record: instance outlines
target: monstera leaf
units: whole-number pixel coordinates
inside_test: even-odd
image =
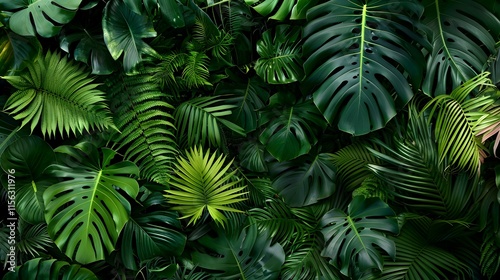
[[[13,280],[20,279],[33,280],[42,279],[49,280],[70,279],[81,280],[79,279],[92,280],[98,280],[97,276],[92,271],[77,264],[70,264],[67,262],[54,259],[45,260],[41,258],[35,258],[37,259],[32,259],[26,262],[22,265],[15,268],[15,272],[7,273],[2,280]]]
[[[218,236],[215,238],[207,235],[199,239],[199,243],[208,251],[205,253],[195,251],[192,255],[194,263],[203,268],[213,270],[217,279],[231,279],[264,280],[277,279],[282,265],[285,259],[285,254],[283,249],[279,243],[271,244],[271,239],[268,232],[259,233],[256,225],[250,225],[245,229],[237,233],[227,234],[219,228],[217,230]]]
[[[130,205],[126,198],[116,189],[118,188],[132,198],[136,197],[139,189],[137,181],[128,176],[133,175],[138,175],[139,171],[137,166],[131,162],[126,161],[110,164],[117,152],[106,148],[102,148],[102,161],[96,147],[89,143],[84,142],[73,147],[69,146],[61,146],[54,150],[68,156],[68,162],[64,165],[57,164],[50,167],[50,173],[55,176],[66,180],[51,186],[45,190],[43,196],[46,207],[45,217],[48,224],[49,234],[56,244],[68,257],[84,264],[104,259],[106,254],[114,250],[115,244],[122,229],[129,219]]]
[[[317,127],[324,125],[324,119],[312,102],[306,101],[281,110],[271,109],[263,113],[260,120],[261,125],[268,123],[259,138],[260,142],[265,145],[270,154],[280,161],[290,160],[299,156],[307,153],[316,142]]]
[[[104,40],[109,51],[115,61],[124,53],[123,66],[126,72],[132,72],[137,64],[142,61],[142,54],[157,56],[156,51],[143,41],[143,38],[157,37],[151,21],[145,16],[140,15],[127,8],[127,5],[124,5],[121,0],[110,0],[105,7],[102,22],[104,36]]]
[[[0,76],[5,75],[14,75],[17,71],[22,70],[31,62],[33,62],[40,52],[42,47],[36,37],[25,37],[4,29],[0,29],[0,61],[3,61],[0,65]]]
[[[16,195],[16,210],[19,216],[29,223],[34,224],[44,222],[44,213],[45,209],[42,195],[47,186],[51,184],[51,180],[43,173],[45,169],[56,161],[55,155],[51,147],[43,140],[36,136],[30,136],[19,139],[8,146],[5,150],[0,159],[0,163],[3,170],[15,169]]]
[[[345,275],[352,275],[351,269],[355,267],[363,272],[374,268],[383,269],[383,263],[382,256],[374,245],[376,245],[388,254],[394,259],[395,258],[396,248],[394,242],[385,236],[383,232],[389,232],[395,234],[399,232],[398,223],[395,217],[395,212],[386,204],[378,198],[366,198],[363,196],[355,196],[349,205],[347,214],[338,209],[334,209],[326,213],[321,220],[321,224],[324,228],[321,231],[325,238],[326,244],[321,255],[332,259],[331,263],[340,270]]]
[[[500,21],[488,10],[475,1],[460,0],[456,1],[448,1],[428,0],[423,2],[426,6],[425,12],[426,24],[431,29],[430,36],[432,48],[427,59],[427,72],[422,88],[425,94],[432,96],[447,94],[467,80],[471,79],[482,72],[490,54],[494,53],[496,42],[500,33]]]
[[[255,71],[265,82],[272,84],[285,84],[294,82],[302,79],[303,75],[301,51],[299,43],[301,36],[301,28],[293,27],[289,25],[280,25],[275,28],[274,33],[271,29],[265,32],[257,43],[257,51],[260,56],[255,65]]]
[[[314,157],[312,156],[306,156],[289,162],[277,163],[272,164],[269,169],[274,178],[273,183],[273,187],[284,199],[291,207],[300,207],[316,203],[320,199],[326,198],[333,194],[336,189],[335,180],[335,167],[330,159],[330,155],[326,154],[320,154]]]
[[[245,0],[245,3],[251,6],[260,14],[264,16],[267,16],[274,12],[276,13],[269,18],[281,21],[286,20],[290,14],[290,19],[301,19],[305,18],[306,13],[308,9],[316,4],[319,0]]]
[[[10,29],[20,35],[27,36],[34,36],[38,33],[41,37],[52,37],[58,34],[62,25],[66,24],[72,20],[76,13],[82,0],[4,0],[0,0],[0,10],[16,12],[10,17],[9,24]]]
[[[332,0],[310,9],[307,16],[309,21],[304,30],[303,56],[308,58],[304,64],[306,75],[304,86],[305,92],[313,92],[314,101],[329,123],[337,122],[340,130],[356,135],[362,135],[381,128],[396,115],[396,109],[407,103],[413,96],[412,86],[418,88],[423,77],[424,59],[419,48],[413,42],[420,38],[417,32],[410,27],[414,25],[414,17],[423,11],[423,7],[415,1],[353,0]]]

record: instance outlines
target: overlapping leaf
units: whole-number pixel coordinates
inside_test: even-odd
[[[22,70],[30,63],[32,63],[39,54],[41,50],[41,46],[38,40],[34,37],[27,37],[21,36],[15,33],[2,28],[0,31],[0,61],[3,61],[0,65],[0,76],[5,75],[15,75],[18,71]]]
[[[289,18],[292,19],[304,19],[306,14],[307,10],[318,3],[318,0],[245,0],[245,4],[252,6],[260,15],[267,16],[273,14],[270,18],[271,19],[282,21]]]

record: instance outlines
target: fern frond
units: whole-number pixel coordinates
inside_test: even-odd
[[[181,90],[184,89],[184,84],[180,84],[176,74],[180,74],[187,62],[188,55],[182,52],[174,51],[169,54],[162,57],[162,61],[154,68],[154,74],[153,78],[161,87],[165,88]]]
[[[497,241],[498,237],[494,230],[492,226],[488,226],[483,233],[483,242],[481,246],[481,256],[480,260],[481,270],[482,274],[486,276],[490,279],[496,274],[500,266],[500,249],[498,245],[497,246]]]
[[[82,67],[61,57],[56,53],[47,52],[47,54],[28,66],[28,70],[19,76],[8,76],[2,77],[18,90],[7,100],[4,110],[18,120],[22,120],[21,127],[30,124],[32,132],[39,123],[42,134],[51,137],[55,136],[57,132],[63,137],[72,133],[76,135],[96,129],[102,130],[115,127],[108,108],[105,102],[105,94],[96,88],[100,85],[93,83],[93,78],[89,78],[89,73]]]
[[[177,148],[175,140],[175,129],[170,112],[174,108],[165,101],[169,96],[160,91],[157,84],[151,80],[149,73],[143,73],[135,76],[128,76],[124,74],[116,74],[112,79],[108,80],[108,90],[117,127],[123,132],[113,139],[119,145],[118,149],[125,149],[125,159],[133,161],[139,166],[141,177],[163,184],[168,182],[171,164],[177,153]]]
[[[191,51],[187,59],[184,71],[182,73],[182,77],[185,81],[188,88],[195,88],[207,85],[212,86],[211,82],[208,82],[209,76],[209,72],[208,68],[209,60],[208,56],[203,53]]]

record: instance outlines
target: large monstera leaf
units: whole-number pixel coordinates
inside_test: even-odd
[[[295,82],[303,78],[303,73],[300,43],[301,35],[301,29],[297,27],[293,27],[289,25],[279,25],[274,30],[269,30],[265,32],[257,43],[257,51],[260,56],[254,67],[257,74],[265,81],[270,84],[285,84]]]
[[[45,169],[56,161],[55,155],[51,147],[43,140],[36,136],[22,137],[9,145],[1,156],[0,163],[3,170],[15,169],[16,195],[16,210],[19,216],[29,223],[34,224],[45,222],[44,213],[45,208],[42,195],[47,186],[51,184],[51,180],[44,173]]]
[[[274,178],[273,183],[273,187],[284,199],[291,207],[300,207],[316,203],[318,200],[326,198],[333,194],[336,188],[335,181],[335,167],[328,154],[320,154],[314,157],[307,155],[292,161],[272,164],[269,169]]]
[[[9,11],[16,11],[9,19],[9,25],[10,29],[20,35],[27,36],[35,36],[38,34],[43,37],[52,37],[58,34],[62,25],[66,24],[72,20],[76,13],[82,0],[0,0],[0,10]]]
[[[394,259],[396,252],[396,248],[394,242],[385,236],[384,232],[394,233],[395,234],[399,232],[398,224],[393,210],[379,198],[366,198],[363,196],[355,196],[349,205],[347,214],[338,209],[334,209],[326,213],[321,220],[321,224],[324,228],[321,231],[325,238],[326,246],[322,252],[322,256],[331,258],[331,263],[340,270],[345,275],[352,275],[351,269],[356,268],[362,272],[375,268],[381,270],[383,269],[383,261],[382,256],[379,251],[374,245],[376,245]]]
[[[219,228],[217,230],[218,236],[215,238],[207,235],[199,239],[199,243],[209,252],[203,253],[196,250],[192,255],[194,263],[203,268],[218,271],[213,274],[218,279],[229,279],[264,280],[278,279],[279,273],[285,259],[285,254],[282,246],[278,243],[271,244],[272,240],[269,236],[268,232],[260,232],[255,224],[247,227],[240,232],[236,231],[228,234]]]
[[[419,49],[414,42],[420,38],[414,29],[415,19],[424,9],[417,1],[355,0],[332,0],[309,10],[307,18],[309,22],[304,30],[303,56],[308,58],[304,64],[306,75],[304,83],[304,91],[313,93],[314,102],[330,123],[338,122],[339,129],[354,135],[362,135],[381,128],[396,115],[396,109],[407,103],[413,96],[412,86],[417,89],[423,77],[424,59]]]
[[[26,262],[22,265],[15,268],[15,271],[7,274],[2,280],[17,280],[15,279],[32,280],[42,279],[49,280],[69,279],[76,280],[98,280],[98,278],[92,271],[77,264],[70,264],[65,261],[61,261],[54,259],[45,260],[41,258],[35,258],[37,259],[32,259]]]
[[[112,0],[105,6],[102,22],[104,36],[104,40],[110,53],[115,61],[124,53],[123,62],[123,66],[126,72],[133,72],[135,66],[142,61],[142,55],[145,54],[153,56],[157,56],[157,52],[142,40],[145,38],[156,37],[157,34],[153,27],[152,23],[146,16],[140,15],[132,11],[120,0]]]
[[[323,126],[325,122],[323,118],[311,101],[305,101],[284,109],[272,108],[262,114],[260,121],[261,125],[268,123],[259,138],[260,142],[265,145],[268,152],[274,157],[280,161],[290,160],[304,154],[308,153],[311,148],[317,141],[316,137],[318,128]]]
[[[306,13],[310,7],[314,6],[320,0],[245,0],[245,3],[251,6],[260,14],[264,16],[267,16],[274,13],[270,18],[276,20],[282,21],[286,19],[290,16],[290,19],[301,19],[305,18]]]
[[[3,61],[0,65],[0,76],[5,75],[13,75],[17,72],[24,69],[29,63],[34,61],[41,51],[41,46],[38,40],[34,37],[27,37],[21,36],[15,33],[2,28],[0,31],[0,61]]]
[[[136,197],[139,189],[137,181],[129,176],[139,174],[138,168],[134,163],[126,161],[111,164],[116,152],[107,148],[102,148],[102,161],[96,147],[89,143],[83,142],[73,147],[69,146],[61,146],[54,150],[68,156],[67,163],[63,165],[52,165],[49,169],[51,174],[65,180],[51,186],[45,190],[43,196],[46,207],[45,217],[48,224],[49,234],[59,248],[70,258],[81,263],[85,264],[104,259],[107,254],[114,250],[119,235],[129,218],[130,204],[118,189],[124,192],[132,198]]]
[[[427,58],[427,70],[422,89],[425,94],[432,96],[447,94],[467,80],[471,79],[482,72],[490,54],[494,53],[496,42],[500,33],[500,21],[488,10],[475,1],[460,0],[448,1],[428,0],[423,2],[426,4],[425,15],[425,23],[429,28],[432,47]]]

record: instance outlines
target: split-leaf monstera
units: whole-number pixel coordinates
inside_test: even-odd
[[[134,198],[138,195],[139,187],[137,181],[129,176],[138,174],[139,170],[133,162],[124,161],[112,164],[116,152],[107,148],[102,148],[102,158],[95,146],[86,141],[73,147],[69,146],[60,146],[54,151],[68,156],[66,165],[58,164],[50,166],[50,174],[65,180],[47,188],[43,195],[46,210],[45,217],[48,224],[49,234],[59,248],[70,258],[84,264],[104,259],[106,255],[113,251],[119,235],[129,218],[130,212],[130,204],[118,189],[126,193],[129,197]]]

